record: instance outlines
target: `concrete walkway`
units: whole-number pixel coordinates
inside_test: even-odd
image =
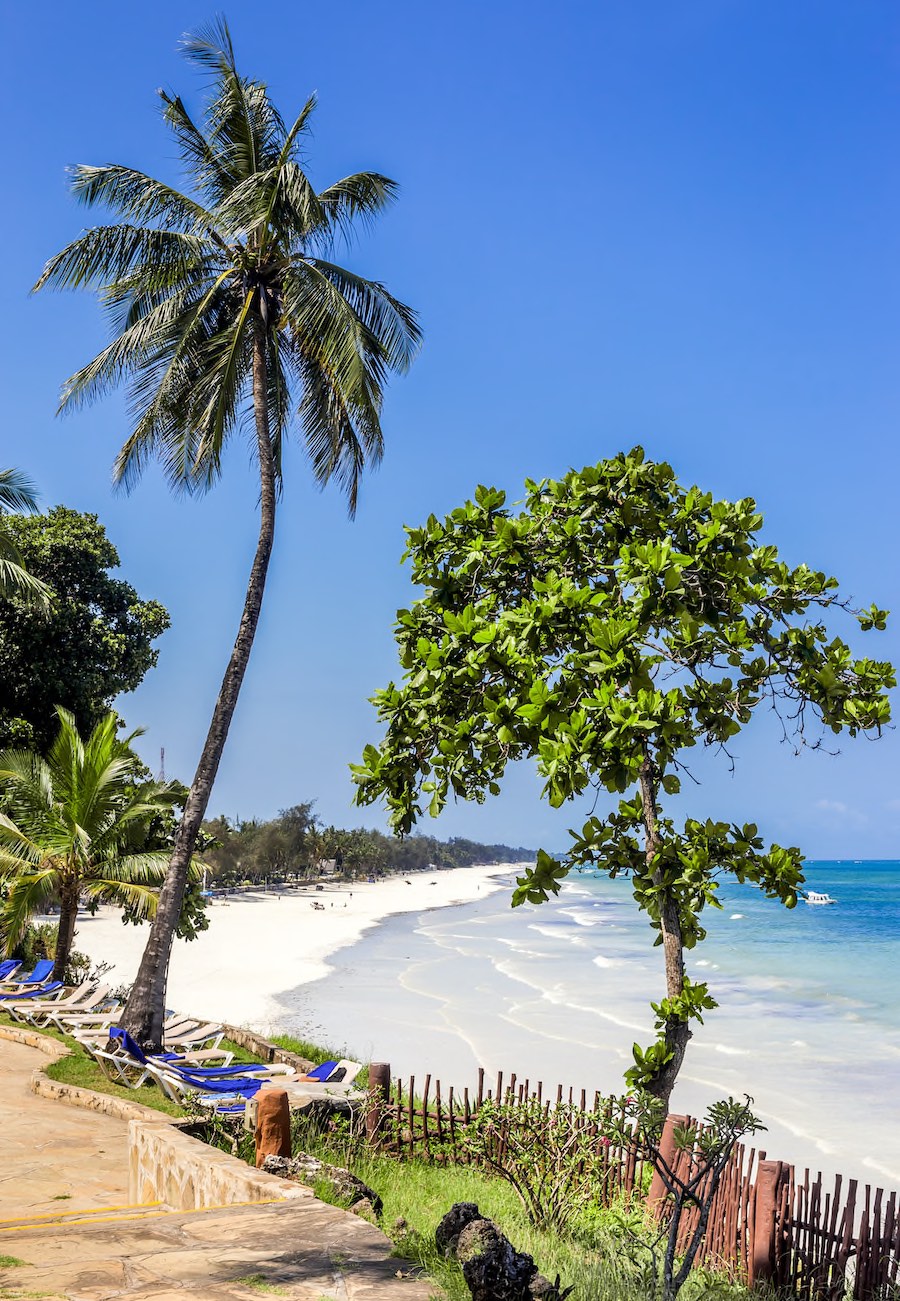
[[[0,1038],[0,1220],[74,1209],[95,1209],[122,1205],[128,1201],[128,1172],[127,1121],[66,1106],[31,1093],[30,1080],[33,1070],[47,1066],[50,1060],[42,1051]]]

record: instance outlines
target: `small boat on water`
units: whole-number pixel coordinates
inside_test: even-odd
[[[803,897],[806,903],[810,905],[834,905],[838,901],[826,893],[809,890]]]

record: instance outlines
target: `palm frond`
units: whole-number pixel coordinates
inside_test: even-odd
[[[383,284],[363,278],[336,264],[309,256],[305,261],[323,274],[345,299],[371,335],[377,340],[387,365],[402,374],[408,370],[421,347],[422,334],[417,315],[412,309],[389,293]]]
[[[164,106],[163,117],[177,139],[183,163],[192,175],[199,190],[213,202],[220,201],[235,180],[201,130],[194,122],[180,97],[168,95],[163,89],[159,93]]]
[[[51,587],[28,572],[23,563],[20,555],[11,540],[0,528],[0,598],[16,597],[45,612],[50,611],[55,593]]]
[[[346,240],[353,235],[356,226],[371,227],[376,217],[398,197],[399,185],[391,178],[375,172],[362,172],[345,177],[319,193],[318,198],[328,225],[339,230]]]
[[[37,508],[36,488],[30,478],[21,471],[11,468],[0,471],[0,512],[34,512]]]
[[[36,913],[42,912],[47,901],[53,897],[58,888],[58,875],[52,868],[15,876],[9,884],[7,897],[0,913],[0,931],[5,935],[6,953],[12,953],[19,942],[31,917]]]
[[[91,228],[48,261],[32,292],[48,286],[59,289],[86,287],[98,284],[102,287],[125,276],[137,265],[155,266],[185,276],[192,274],[203,257],[206,246],[200,236],[122,224],[117,226],[104,226]]]
[[[89,206],[100,202],[125,217],[141,222],[161,222],[171,231],[206,235],[226,248],[216,228],[213,215],[199,203],[171,187],[140,171],[121,165],[90,166],[78,165],[72,169],[71,191],[78,201]]]

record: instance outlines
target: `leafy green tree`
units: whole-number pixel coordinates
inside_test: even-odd
[[[50,604],[50,592],[46,585],[32,575],[28,570],[3,517],[10,511],[35,511],[36,500],[32,483],[20,472],[14,469],[0,470],[0,599],[16,596],[25,604],[46,613]]]
[[[170,625],[166,609],[156,601],[141,599],[131,585],[110,573],[119,566],[119,556],[96,517],[59,506],[42,515],[6,517],[4,527],[30,573],[54,594],[48,613],[16,594],[0,600],[0,744],[47,751],[58,730],[57,703],[73,713],[79,732],[87,735],[106,713],[117,695],[135,689],[158,658],[153,643]]]
[[[522,510],[506,509],[504,493],[486,487],[447,517],[407,531],[413,581],[426,595],[398,616],[396,636],[405,677],[373,698],[387,735],[354,770],[360,804],[385,799],[394,829],[407,833],[427,805],[436,816],[451,795],[480,802],[496,792],[508,762],[533,757],[544,780],[543,795],[554,808],[591,790],[621,797],[608,816],[590,815],[561,862],[540,850],[535,867],[521,877],[512,904],[544,902],[572,867],[597,867],[612,876],[626,875],[663,948],[667,994],[654,1008],[659,1038],[646,1050],[636,1045],[631,1081],[668,1100],[696,1019],[714,1005],[706,985],[689,980],[683,954],[703,938],[702,910],[717,905],[718,880],[726,873],[792,908],[803,879],[799,849],[764,845],[756,826],[690,818],[677,827],[664,802],[677,794],[692,746],[710,746],[723,753],[760,706],[772,707],[796,745],[818,744],[819,731],[879,733],[889,718],[890,664],[855,656],[828,628],[828,615],[850,613],[864,630],[885,627],[884,610],[855,611],[838,594],[836,580],[802,565],[790,569],[759,536],[763,521],[751,499],[731,503],[677,483],[670,465],[648,462],[638,448],[555,481],[529,482]]]
[[[317,482],[337,481],[355,512],[360,474],[382,456],[382,391],[390,373],[408,368],[420,340],[414,313],[378,284],[330,260],[337,239],[374,220],[396,194],[395,182],[372,171],[345,177],[317,194],[304,170],[302,146],[316,100],[312,96],[288,128],[261,82],[239,74],[227,26],[222,22],[184,43],[187,56],[211,82],[201,125],[196,124],[181,99],[160,91],[164,111],[189,182],[185,193],[128,166],[77,167],[71,184],[79,201],[103,205],[122,217],[120,224],[93,227],[49,261],[36,287],[98,287],[116,336],[109,346],[67,382],[61,405],[73,407],[128,382],[137,419],[114,467],[117,481],[130,487],[155,457],[176,490],[203,491],[218,481],[226,445],[233,436],[248,429],[259,476],[260,528],[240,626],[181,822],[159,908],[123,1020],[128,1029],[147,1046],[159,1047],[169,958],[192,851],[207,806],[254,639],[274,537],[284,439],[293,421],[298,425]]]
[[[57,712],[59,732],[45,759],[32,751],[10,750],[0,751],[0,787],[4,812],[0,813],[0,873],[7,890],[1,921],[8,951],[13,951],[32,915],[51,901],[59,901],[60,913],[53,979],[63,979],[71,949],[80,900],[117,903],[144,917],[153,913],[157,903],[157,888],[164,878],[168,854],[139,848],[145,842],[148,824],[179,797],[178,786],[135,782],[142,764],[128,747],[139,732],[119,741],[116,715],[111,710],[96,725],[86,740],[81,738],[73,715],[60,707]]]

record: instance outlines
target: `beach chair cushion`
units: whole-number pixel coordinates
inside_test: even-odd
[[[324,1062],[307,1073],[300,1078],[307,1081],[312,1081],[316,1080],[322,1082],[327,1081],[338,1067],[339,1063],[333,1060]]]
[[[31,987],[20,989],[15,992],[8,992],[0,993],[0,1001],[9,1002],[16,1000],[33,999],[36,993],[43,995],[65,988],[63,982],[58,981],[41,985],[37,988]]]

